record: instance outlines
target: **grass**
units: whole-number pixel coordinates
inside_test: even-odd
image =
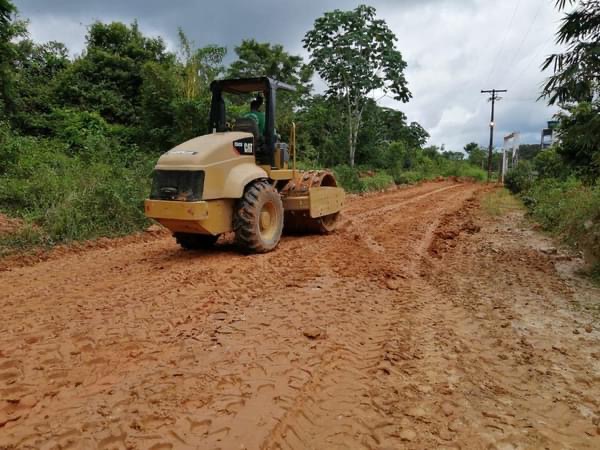
[[[586,264],[590,267],[589,274],[596,282],[600,281],[600,186],[593,186],[585,185],[578,179],[574,177],[565,179],[547,178],[535,178],[529,175],[527,166],[521,171],[526,175],[520,176],[515,175],[513,181],[508,185],[511,190],[518,193],[528,212],[528,217],[537,223],[546,231],[556,238],[583,253]]]
[[[89,142],[85,152],[71,153],[65,143],[59,140],[4,135],[0,134],[0,211],[8,216],[21,218],[26,225],[18,232],[0,237],[0,255],[33,247],[48,246],[60,243],[90,239],[106,236],[120,236],[143,229],[148,223],[143,210],[143,199],[147,196],[150,185],[150,174],[156,157],[138,152],[136,148],[123,148],[108,139],[99,139]]]
[[[522,195],[525,204],[528,208],[530,217],[537,222],[546,230],[550,232],[568,244],[584,253],[587,263],[593,267],[592,273],[600,274],[600,186],[586,186],[573,177],[564,181],[553,179],[547,179],[536,182],[531,189]]]
[[[48,239],[46,233],[31,224],[25,224],[24,226],[14,233],[0,235],[0,258],[16,252],[20,252],[35,248],[51,247],[51,243]]]
[[[483,198],[481,204],[483,209],[488,215],[496,217],[505,215],[511,212],[524,209],[521,201],[510,193],[506,188],[499,188],[486,194]]]

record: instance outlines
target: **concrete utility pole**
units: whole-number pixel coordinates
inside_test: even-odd
[[[492,169],[492,159],[493,145],[494,121],[494,117],[495,101],[502,99],[496,94],[499,93],[507,92],[507,90],[491,89],[493,90],[481,90],[481,93],[491,94],[490,95],[489,101],[491,101],[491,108],[490,131],[490,135],[488,157],[488,182],[490,182]]]

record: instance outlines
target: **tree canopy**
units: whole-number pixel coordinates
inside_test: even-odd
[[[234,60],[225,65],[226,47],[215,44],[197,46],[180,28],[178,49],[170,52],[162,38],[145,36],[136,22],[129,24],[95,22],[89,25],[84,48],[80,55],[72,57],[64,44],[57,42],[37,43],[28,38],[25,22],[19,21],[10,2],[1,0],[3,9],[3,52],[11,57],[2,58],[3,92],[11,109],[2,108],[0,120],[10,124],[15,132],[25,135],[60,140],[70,155],[86,154],[99,142],[146,153],[163,151],[195,136],[206,133],[210,103],[210,83],[218,77],[241,77],[268,76],[296,86],[297,94],[282,92],[278,95],[276,127],[285,140],[292,122],[296,122],[301,155],[305,160],[319,165],[334,166],[348,162],[348,99],[352,105],[351,112],[363,115],[353,123],[352,163],[386,167],[394,164],[399,154],[409,155],[424,146],[429,135],[418,123],[409,121],[404,112],[379,106],[370,94],[374,90],[385,91],[405,101],[410,97],[402,72],[406,64],[394,46],[395,38],[382,20],[376,20],[374,8],[362,6],[352,11],[328,13],[316,23],[340,20],[338,42],[346,46],[350,65],[345,67],[354,71],[357,82],[337,91],[333,83],[324,95],[312,93],[312,80],[319,50],[313,53],[312,65],[299,56],[290,53],[281,45],[247,38],[234,48]],[[228,105],[232,121],[248,107],[245,99]],[[309,33],[306,42],[307,47],[316,34]],[[356,54],[356,44],[364,48]],[[369,66],[374,78],[367,77]]]
[[[17,55],[15,45],[12,41],[16,38],[25,36],[26,32],[26,23],[15,19],[17,10],[13,3],[9,0],[0,0],[0,114],[4,111],[14,111],[15,108],[14,99],[15,92],[14,87],[14,73],[15,59]]]
[[[547,98],[549,104],[558,103],[562,108],[558,115],[559,123],[558,133],[560,138],[558,152],[567,164],[587,182],[594,184],[600,177],[600,0],[557,0],[556,5],[562,11],[569,5],[576,6],[573,10],[565,13],[556,35],[556,42],[566,46],[566,52],[550,55],[541,69],[552,68],[553,74],[543,87],[542,96]]]
[[[346,106],[346,115],[348,130],[349,162],[354,166],[357,140],[363,113],[367,104],[368,96],[377,90],[384,94],[390,93],[396,100],[407,102],[411,97],[404,74],[406,64],[401,54],[395,47],[396,37],[383,20],[375,18],[376,9],[363,4],[351,11],[334,10],[326,13],[315,21],[313,29],[304,36],[304,46],[310,53],[310,64],[328,85],[327,94],[344,99]]]
[[[591,101],[600,91],[600,2],[596,0],[556,0],[556,6],[562,10],[568,5],[577,5],[574,10],[566,13],[556,34],[556,43],[567,47],[565,52],[550,55],[543,64],[542,69],[552,68],[554,73],[547,81],[544,86],[542,95],[546,97],[550,104],[577,101]]]

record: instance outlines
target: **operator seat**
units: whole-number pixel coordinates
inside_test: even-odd
[[[257,121],[251,118],[240,118],[236,119],[233,127],[233,131],[249,132],[253,134],[255,142],[255,146],[259,144],[260,138],[259,129]]]

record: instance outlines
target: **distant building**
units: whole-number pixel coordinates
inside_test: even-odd
[[[558,120],[552,120],[547,122],[547,128],[542,129],[541,136],[541,140],[540,144],[542,149],[548,148],[554,144],[557,138],[556,133],[556,129],[558,125]]]

